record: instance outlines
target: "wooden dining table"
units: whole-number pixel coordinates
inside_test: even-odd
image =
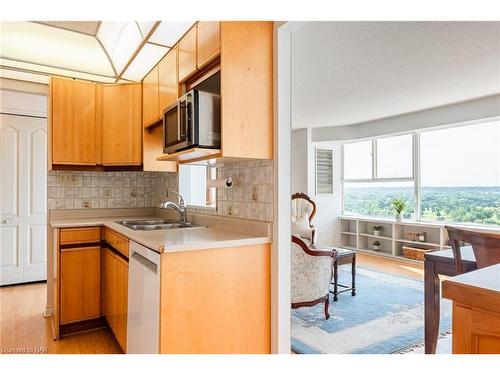
[[[440,285],[439,275],[450,276],[455,276],[458,274],[456,270],[455,260],[452,249],[448,249],[431,252],[425,254],[424,267],[424,298],[425,314],[424,323],[425,329],[424,333],[425,349],[425,354],[434,354],[436,351],[437,342],[439,331],[441,286]],[[477,269],[475,257],[471,246],[463,246],[461,250],[462,264],[464,273],[472,271]]]

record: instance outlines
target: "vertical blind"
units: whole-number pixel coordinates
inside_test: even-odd
[[[329,149],[316,148],[316,194],[324,194],[333,193],[333,151]]]

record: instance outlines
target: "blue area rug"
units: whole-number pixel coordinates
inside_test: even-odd
[[[423,342],[424,334],[424,298],[423,283],[415,280],[383,273],[358,265],[356,279],[357,295],[353,297],[349,292],[340,294],[337,302],[334,302],[330,294],[330,320],[324,320],[323,304],[292,310],[291,326],[292,338],[292,350],[297,353],[306,354],[326,353],[331,354],[387,354],[396,353]],[[441,299],[440,331],[445,334],[451,330],[451,301]],[[350,265],[339,267],[339,283],[346,285],[350,285]]]

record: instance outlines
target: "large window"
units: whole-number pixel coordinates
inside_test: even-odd
[[[403,215],[404,218],[415,218],[414,175],[413,171],[414,133],[405,135],[375,139],[343,145],[343,208],[344,214],[380,217],[387,218],[394,216],[391,210],[391,202],[396,198],[405,199],[409,204]]]
[[[403,198],[409,203],[403,217],[419,220],[500,225],[500,121],[425,131],[399,136],[374,139],[343,145],[343,214],[381,217],[393,217],[390,205],[394,198]]]
[[[421,133],[420,138],[421,188],[421,219],[431,221],[447,221],[469,223],[492,224],[500,225],[500,121],[463,127],[459,127]]]
[[[348,215],[354,215],[371,216],[385,218],[389,218],[394,216],[391,210],[391,202],[397,198],[403,198],[409,202],[408,207],[403,216],[406,219],[414,218],[414,186],[413,182],[376,182],[372,183],[344,183],[344,213]]]

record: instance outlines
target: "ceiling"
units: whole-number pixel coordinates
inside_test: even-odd
[[[359,123],[421,110],[489,95],[500,93],[500,22],[300,22],[292,34],[292,114],[293,128],[339,126]]]
[[[194,22],[130,21],[33,21],[29,22],[0,22],[1,41],[0,56],[0,72],[2,77],[44,83],[48,82],[48,76],[52,74],[109,83],[129,81],[140,81],[157,63],[192,25]]]

